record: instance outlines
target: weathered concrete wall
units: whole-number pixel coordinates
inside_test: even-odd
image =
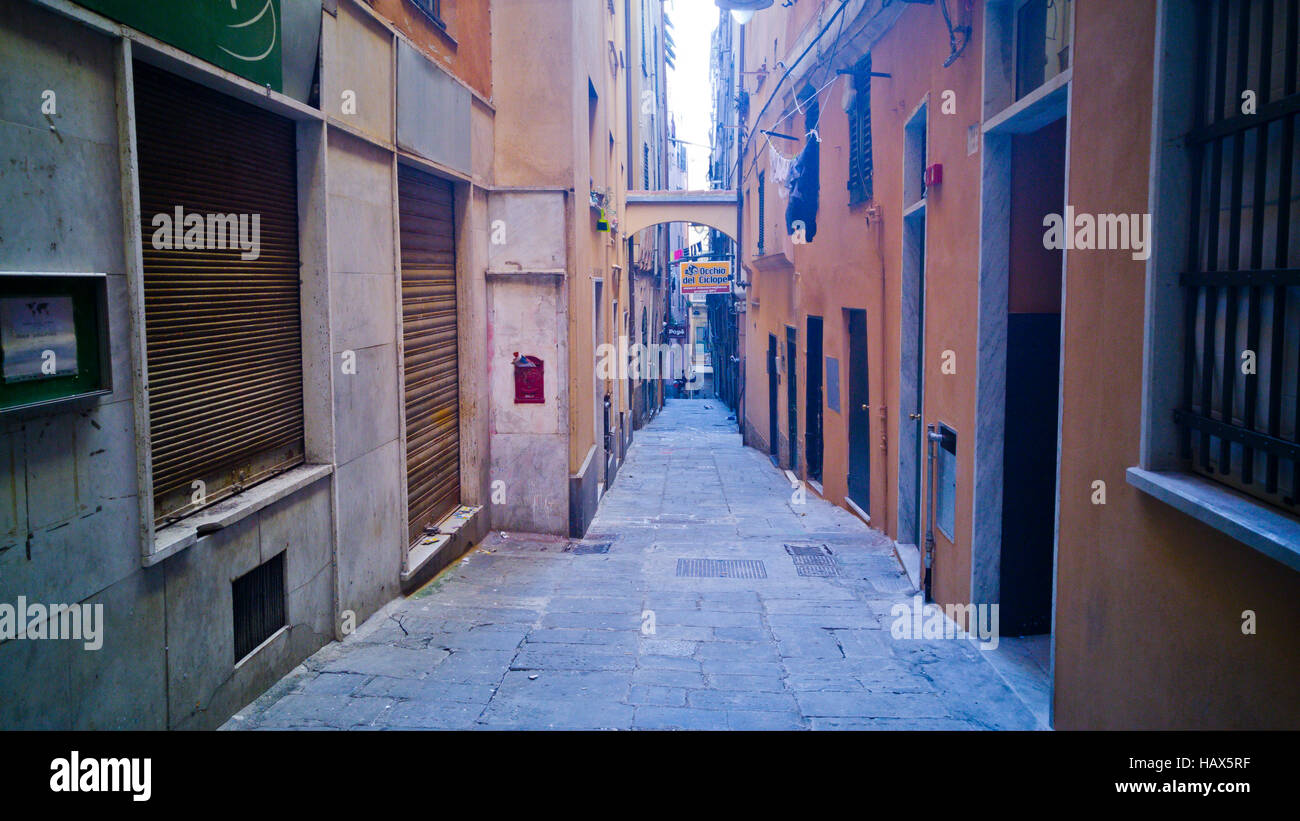
[[[462,503],[472,505],[489,505],[491,490],[490,388],[488,378],[488,328],[486,271],[488,267],[491,228],[488,216],[488,195],[483,189],[463,184],[456,184],[456,208],[458,233],[457,259],[458,366]]]
[[[464,174],[471,172],[470,118],[471,94],[469,90],[427,58],[421,51],[402,40],[397,40],[397,143],[401,148],[413,151]]]
[[[165,573],[167,693],[169,723],[175,729],[213,729],[303,659],[334,638],[329,484],[323,480],[247,519],[206,538],[160,565]],[[285,555],[286,618],[288,629],[273,636],[266,646],[236,666],[234,639],[231,629],[232,595],[231,582],[283,551]]]
[[[487,207],[489,223],[505,226],[504,243],[489,245],[487,281],[487,371],[490,397],[491,481],[505,483],[492,507],[493,527],[567,535],[569,528],[569,432],[567,292],[565,286],[565,195],[559,192],[497,192],[490,194]],[[541,357],[544,364],[544,404],[515,404],[513,354]]]
[[[363,619],[396,595],[405,543],[405,515],[399,441],[400,432],[396,294],[398,286],[394,242],[393,154],[336,130],[329,134],[329,194],[332,315],[335,326],[333,346],[337,371],[334,380],[334,415],[339,511],[339,609],[355,611]],[[346,351],[355,355],[355,373],[344,372],[341,366]]]
[[[393,124],[394,89],[395,81],[392,68],[392,33],[367,13],[357,8],[351,0],[338,3],[338,16],[323,14],[322,45],[324,58],[321,91],[321,107],[327,114],[368,136],[389,144],[394,143]],[[344,99],[355,99],[355,113],[344,113]]]
[[[0,600],[13,606],[22,595],[30,602],[103,605],[102,648],[88,651],[81,642],[15,639],[0,643],[0,724],[6,728],[142,729],[213,727],[333,636],[329,479],[317,482],[153,567],[141,566],[140,513],[130,340],[136,332],[129,315],[119,153],[115,42],[71,21],[18,0],[0,0],[0,198],[11,205],[0,210],[0,270],[40,272],[107,272],[113,392],[73,411],[55,409],[0,423]],[[231,630],[231,580],[280,551],[286,553],[287,629],[236,670]],[[40,109],[43,90],[55,91],[58,110],[47,123]]]
[[[80,642],[11,640],[0,643],[0,725],[9,728],[165,728],[167,679],[161,569],[141,569],[128,314],[120,197],[113,42],[18,0],[0,1],[0,198],[0,271],[107,271],[115,390],[85,410],[51,411],[20,421],[7,416],[0,424],[0,602],[15,606],[20,595],[30,602],[103,604],[105,620],[102,649],[88,652]],[[44,89],[56,92],[57,111],[48,123],[40,110]]]

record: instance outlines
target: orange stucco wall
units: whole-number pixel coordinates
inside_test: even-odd
[[[427,16],[407,0],[365,0],[376,10],[433,59],[484,97],[490,97],[492,93],[490,37],[491,33],[490,2],[443,2],[441,14],[446,28],[440,28]]]
[[[1300,700],[1294,691],[1300,674],[1300,575],[1126,484],[1124,470],[1138,463],[1142,390],[1145,265],[1122,252],[1071,251],[1067,252],[1064,321],[1064,384],[1057,581],[1054,714],[1056,728],[1300,727]],[[1070,137],[1069,202],[1085,214],[1147,211],[1155,21],[1155,0],[1096,0],[1078,5]],[[1242,611],[1256,612],[1258,634],[1242,635]],[[1107,504],[1092,505],[1092,481],[1106,481]]]
[[[977,269],[979,226],[979,154],[967,155],[967,128],[979,120],[981,87],[978,14],[971,46],[951,68],[942,68],[950,49],[944,24],[932,7],[910,7],[872,49],[873,70],[895,75],[872,80],[872,117],[875,202],[880,206],[881,220],[867,227],[867,203],[849,207],[847,187],[849,138],[847,118],[840,103],[850,80],[843,76],[820,95],[821,183],[816,236],[812,243],[792,247],[793,270],[759,270],[753,259],[757,225],[756,175],[768,166],[765,140],[759,135],[760,160],[745,182],[745,257],[754,280],[747,322],[746,426],[765,439],[768,429],[766,354],[769,333],[776,334],[783,356],[786,324],[797,327],[800,452],[808,414],[804,405],[807,316],[822,316],[824,321],[823,353],[839,360],[841,413],[824,406],[824,488],[827,499],[842,505],[847,494],[849,349],[844,308],[866,309],[871,409],[871,525],[896,535],[898,464],[904,123],[928,97],[928,163],[943,164],[943,182],[929,192],[926,250],[925,421],[941,421],[958,431],[958,484],[955,540],[950,541],[936,530],[935,597],[941,601],[969,601],[971,492],[976,346]],[[780,198],[768,172],[766,244],[769,256],[783,246],[785,200]],[[746,37],[747,70],[756,68],[766,54],[771,66],[771,43],[787,26],[771,22]],[[773,124],[786,105],[778,99],[754,128],[801,134],[801,116]],[[776,79],[770,75],[759,90],[750,79],[751,110],[757,114]],[[783,373],[778,400],[779,431],[787,430],[786,378]],[[941,353],[953,350],[957,365],[955,374],[941,374]],[[941,112],[943,91],[955,92],[955,114]],[[793,157],[802,145],[774,139],[780,153]],[[881,449],[881,405],[887,410],[888,450]],[[753,147],[743,165],[750,168]]]

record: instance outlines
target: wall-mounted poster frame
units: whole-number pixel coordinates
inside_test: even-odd
[[[0,414],[38,411],[107,394],[112,391],[111,366],[107,304],[107,277],[102,273],[0,272]]]

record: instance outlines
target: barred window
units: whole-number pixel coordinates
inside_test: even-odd
[[[758,176],[757,189],[757,216],[758,226],[757,247],[758,255],[762,255],[764,250],[765,230],[765,172],[760,172]]]
[[[867,54],[861,58],[851,72],[854,94],[853,103],[847,112],[850,144],[848,177],[849,205],[867,201],[873,197],[873,169],[870,100],[871,94],[871,55]]]
[[[1181,403],[1175,414],[1182,458],[1196,471],[1293,512],[1300,506],[1300,405],[1296,401],[1300,365],[1300,241],[1300,211],[1295,142],[1300,99],[1297,89],[1297,4],[1257,0],[1214,0],[1199,5],[1197,78],[1194,90],[1195,123],[1187,139],[1191,158],[1190,225],[1186,270],[1180,275],[1185,315]],[[1245,108],[1243,88],[1256,94],[1253,110]]]

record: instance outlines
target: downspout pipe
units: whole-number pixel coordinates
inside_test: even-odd
[[[927,426],[926,440],[927,454],[927,486],[926,493],[927,521],[924,551],[923,587],[925,603],[932,601],[932,570],[935,547],[934,530],[935,462],[936,456],[935,447],[943,438],[933,422]]]
[[[744,206],[744,189],[739,173],[748,141],[745,130],[746,118],[740,107],[740,96],[744,91],[745,39],[745,25],[739,25],[738,63],[736,69],[736,87],[731,91],[736,97],[735,109],[737,113],[737,164],[731,175],[735,178],[725,181],[735,187],[737,194],[737,233],[733,247],[735,274],[737,281],[742,283],[740,299],[748,301],[751,284],[746,276],[742,282],[741,275],[743,270]],[[738,367],[737,426],[743,440],[745,433],[745,400],[747,351],[738,350],[739,363]],[[737,324],[748,318],[748,313],[742,314],[737,312]],[[737,328],[737,344],[739,347],[739,328]]]
[[[625,97],[625,106],[626,122],[624,139],[626,152],[627,190],[635,190],[634,179],[634,169],[632,139],[632,112],[633,108],[631,58],[631,35],[632,31],[630,22],[631,8],[631,0],[624,0],[625,38],[624,42],[626,59],[623,66],[626,90]],[[629,270],[632,261],[629,256]]]

